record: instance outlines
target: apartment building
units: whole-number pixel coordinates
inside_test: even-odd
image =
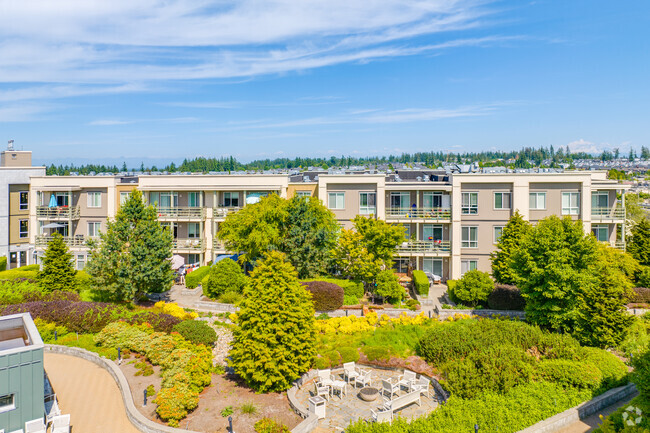
[[[112,218],[133,188],[141,190],[146,201],[157,206],[159,220],[170,229],[174,236],[173,252],[185,256],[186,263],[205,263],[227,252],[219,238],[220,225],[228,215],[272,192],[289,199],[294,196],[312,196],[320,198],[344,228],[350,228],[355,215],[373,216],[405,227],[407,241],[397,247],[395,266],[398,270],[421,269],[448,279],[457,278],[470,269],[490,271],[490,257],[503,227],[516,210],[533,223],[549,215],[565,215],[582,220],[586,232],[592,232],[599,240],[624,249],[625,207],[623,193],[628,186],[606,179],[606,173],[593,171],[558,172],[549,170],[510,172],[457,172],[450,170],[401,170],[386,173],[373,170],[308,170],[300,172],[213,174],[160,174],[77,176],[33,176],[30,191],[30,224],[37,229],[32,234],[32,242],[36,247],[36,261],[55,231],[61,233],[73,252],[79,269],[83,268],[87,259],[86,241],[105,229],[107,218]]]

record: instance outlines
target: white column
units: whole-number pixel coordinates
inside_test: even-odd
[[[458,179],[454,179],[452,174],[452,184],[451,201],[452,205],[451,212],[451,226],[450,230],[451,256],[449,273],[450,279],[459,279],[461,275],[461,206],[462,202],[461,193],[461,184]]]
[[[591,233],[591,182],[590,178],[587,180],[583,181],[580,193],[581,195],[581,202],[580,215],[582,219],[583,223],[583,228],[585,233]]]
[[[513,182],[512,205],[513,212],[518,210],[525,220],[529,220],[530,215],[529,202],[529,178],[526,178],[515,176]]]

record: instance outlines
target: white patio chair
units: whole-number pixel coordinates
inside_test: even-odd
[[[387,409],[383,408],[378,408],[378,409],[375,413],[375,411],[371,409],[371,417],[373,422],[381,423],[382,422],[387,422],[391,423],[392,421],[392,410]]]
[[[334,382],[334,380],[331,373],[331,369],[327,369],[323,370],[318,370],[318,374],[317,381],[323,386],[331,386]]]
[[[420,376],[417,382],[412,385],[412,390],[415,391],[420,391],[420,394],[426,394],[427,397],[430,398],[429,388],[430,384],[430,380],[421,375]]]
[[[317,396],[320,396],[326,398],[329,402],[331,389],[330,386],[322,385],[318,382],[315,382],[315,392]]]
[[[388,393],[389,398],[392,398],[393,394],[394,394],[398,395],[400,387],[398,383],[395,383],[390,380],[388,380],[382,379],[382,396],[383,394]]]
[[[358,368],[357,369],[354,362],[343,363],[344,373],[344,378],[349,384],[350,380],[350,379],[355,380],[361,374]]]
[[[360,373],[361,373],[355,380],[355,386],[356,388],[356,384],[360,384],[363,386],[371,386],[372,372],[371,370],[364,370],[362,369]]]
[[[417,382],[417,377],[416,373],[409,370],[404,370],[404,374],[399,376],[398,379],[398,385],[400,386],[404,386],[410,391],[413,384]]]
[[[69,413],[64,415],[61,415],[53,417],[52,422],[52,428],[51,433],[70,433],[70,417]]]
[[[33,420],[25,423],[25,433],[46,433],[46,426],[42,418],[40,419]]]

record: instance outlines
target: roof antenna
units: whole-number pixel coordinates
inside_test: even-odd
[[[14,140],[12,139],[8,141],[8,145],[7,150],[12,151],[14,150]]]

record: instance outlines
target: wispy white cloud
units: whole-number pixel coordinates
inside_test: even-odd
[[[101,119],[99,120],[91,121],[88,125],[95,126],[107,126],[124,125],[133,123],[135,122],[122,120],[106,119]]]
[[[50,111],[51,107],[43,104],[29,104],[0,106],[0,123],[7,122],[24,122],[31,121],[46,112]]]

